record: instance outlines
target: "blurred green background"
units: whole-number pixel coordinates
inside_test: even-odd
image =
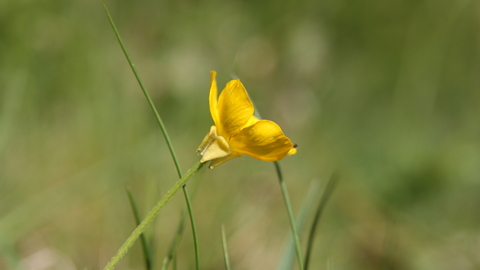
[[[296,214],[309,190],[322,190],[333,171],[339,172],[340,181],[322,217],[314,247],[311,269],[480,269],[480,4],[473,0],[376,1],[372,0],[278,1],[110,1],[106,2],[128,49],[167,126],[184,172],[199,159],[195,150],[213,123],[208,110],[209,70],[217,70],[220,90],[230,78],[240,78],[264,118],[276,121],[299,147],[299,152],[281,162]],[[135,227],[125,188],[130,185],[143,216],[177,179],[173,162],[151,111],[119,47],[100,1],[21,0],[0,2],[0,269],[102,269]],[[225,223],[232,269],[276,269],[290,229],[273,164],[244,156],[211,170],[203,169],[190,183],[199,234],[202,269],[223,269],[220,226]],[[181,194],[177,194],[146,232],[153,238],[157,270],[171,241],[185,203]],[[179,269],[193,269],[194,257],[190,229],[188,225],[178,252]],[[144,269],[140,246],[137,242],[116,269]],[[310,211],[307,229],[314,213]]]

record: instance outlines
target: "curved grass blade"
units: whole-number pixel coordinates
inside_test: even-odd
[[[112,270],[120,260],[127,252],[138,238],[143,232],[149,224],[153,221],[156,216],[163,208],[178,190],[205,164],[198,161],[184,176],[173,185],[170,189],[157,203],[150,211],[140,224],[132,233],[123,244],[117,252],[112,258],[104,269],[105,270]]]
[[[140,237],[141,242],[145,261],[145,265],[147,270],[151,270],[152,268],[152,261],[151,254],[149,248],[148,243],[146,239],[145,233],[142,233]],[[139,214],[138,208],[132,193],[131,190],[127,184],[125,187],[126,191],[132,208],[135,220],[136,226],[140,225],[141,221]]]
[[[187,205],[188,212],[190,219],[193,236],[194,245],[195,257],[195,261],[196,269],[198,270],[200,269],[199,258],[199,253],[198,240],[196,226],[192,208],[191,201],[186,188],[186,184],[182,186],[182,187]]]
[[[299,269],[302,270],[304,269],[304,265],[299,236],[291,204],[287,189],[280,166],[278,161],[274,161],[274,163],[279,181],[287,210],[291,227],[292,233],[294,240],[297,259],[299,265]]]
[[[312,208],[320,194],[320,186],[318,181],[312,180],[306,197],[304,201],[300,210],[299,215],[296,222],[300,235],[305,227],[305,223],[308,216],[312,209]],[[294,240],[291,234],[289,234],[286,243],[284,250],[281,257],[282,258],[278,265],[277,270],[292,270],[295,262],[295,245]]]
[[[177,231],[170,247],[169,251],[162,264],[162,270],[167,270],[170,265],[170,264],[174,259],[176,255],[176,250],[182,236],[185,225],[186,212],[182,211],[181,219],[177,228]]]
[[[153,102],[140,77],[124,45],[119,33],[107,8],[103,0],[101,0],[110,23],[114,31],[118,41],[131,68],[138,82],[143,93],[149,104],[151,109],[154,114],[158,124],[163,134],[170,152],[176,168],[180,180],[183,177],[181,168],[177,158],[172,144],[167,131],[159,114]],[[199,259],[198,242],[198,238],[196,232],[195,221],[191,219],[192,232],[194,240],[195,252],[196,269],[199,270]],[[191,208],[187,191],[185,185],[182,187],[187,205],[188,210],[190,218],[193,219],[193,213]]]
[[[323,194],[319,202],[314,219],[308,238],[308,242],[307,247],[305,261],[305,270],[307,270],[309,265],[313,244],[314,238],[316,233],[316,229],[320,218],[326,205],[338,182],[338,174],[334,173],[330,178],[326,186]]]
[[[221,227],[222,239],[222,246],[226,270],[230,270],[230,265],[228,253],[226,240],[225,231],[225,230],[223,223]]]
[[[21,257],[18,253],[15,247],[10,241],[10,239],[5,239],[2,237],[0,237],[0,254],[2,254],[5,260],[5,263],[8,267],[10,269],[24,270],[25,269],[22,265],[21,261]]]
[[[164,270],[169,269],[169,267],[173,259],[175,258],[176,254],[176,250],[182,237],[184,231],[186,219],[187,212],[185,212],[189,209],[183,209],[179,223],[177,227],[177,230],[170,246],[169,251],[165,257],[162,263],[162,268],[160,269]],[[192,182],[191,186],[193,190],[192,199],[195,196],[198,184],[198,181],[193,183]],[[196,236],[196,231],[195,229],[194,235]],[[194,242],[196,238],[197,237],[194,237]],[[192,217],[190,220],[194,220]],[[195,224],[192,225],[195,227]],[[190,197],[189,200],[190,202]],[[195,246],[195,241],[194,244]]]
[[[108,10],[104,1],[102,0],[103,5],[110,23],[114,31],[118,41],[127,60],[135,76],[144,95],[147,100],[161,130],[163,134],[170,152],[176,168],[179,178],[183,177],[182,176],[182,171],[177,158],[172,144],[167,131],[161,118],[155,106],[138,73],[134,64],[130,57],[122,40],[118,31]]]

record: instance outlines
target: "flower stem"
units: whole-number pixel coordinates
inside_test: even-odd
[[[152,209],[127,239],[107,265],[103,270],[112,270],[119,261],[126,253],[150,223],[153,221],[156,216],[165,205],[182,186],[205,164],[198,161],[183,177],[176,182],[173,186]]]
[[[282,172],[279,163],[276,161],[274,161],[275,166],[284,199],[289,217],[292,232],[295,244],[296,253],[299,266],[299,269],[302,270],[304,269],[304,264],[299,237],[294,215],[292,209],[290,200],[285,182],[283,178]]]

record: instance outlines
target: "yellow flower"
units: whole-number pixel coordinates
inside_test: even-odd
[[[275,161],[283,159],[287,154],[291,155],[296,153],[296,147],[289,138],[285,136],[280,127],[274,122],[267,120],[259,120],[254,115],[254,107],[242,83],[238,80],[233,80],[228,83],[217,100],[217,93],[216,72],[211,70],[211,77],[209,101],[211,114],[215,125],[211,127],[210,131],[205,138],[199,147],[198,151],[202,156],[201,162],[211,161],[210,168],[217,166],[231,159],[245,154],[258,159],[266,161]]]

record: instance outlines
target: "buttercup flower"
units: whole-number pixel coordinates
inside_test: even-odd
[[[211,77],[209,101],[211,115],[215,124],[205,138],[197,150],[202,156],[201,162],[211,161],[210,168],[217,166],[231,159],[245,154],[260,160],[269,161],[275,161],[283,159],[287,155],[291,155],[296,153],[296,147],[289,138],[285,136],[280,127],[274,122],[267,120],[259,120],[254,115],[254,107],[242,83],[238,80],[233,80],[228,83],[217,99],[217,93],[216,72],[211,70]]]

